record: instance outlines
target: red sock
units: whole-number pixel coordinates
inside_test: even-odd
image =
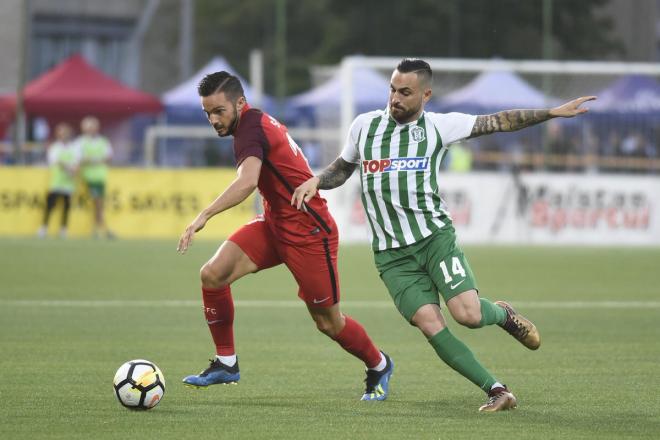
[[[342,347],[342,348],[363,361],[368,368],[372,368],[378,365],[381,360],[381,354],[371,340],[363,327],[359,323],[348,316],[344,314],[345,320],[345,325],[341,332],[334,338]]]
[[[203,299],[205,317],[216,348],[216,354],[226,356],[235,354],[233,330],[234,312],[234,306],[230,286],[229,285],[217,289],[202,287]]]

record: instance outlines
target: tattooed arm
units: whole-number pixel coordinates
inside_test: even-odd
[[[339,157],[317,176],[312,177],[297,188],[294,192],[291,199],[291,205],[299,209],[315,195],[318,189],[333,189],[342,185],[352,174],[356,168],[357,164],[345,161],[342,157]]]
[[[322,190],[333,189],[342,185],[352,174],[358,165],[356,164],[345,161],[342,157],[338,157],[337,159],[318,175],[319,182],[318,183],[318,189],[324,189]]]
[[[477,116],[475,123],[469,138],[472,138],[496,132],[503,132],[514,131],[543,122],[555,116],[550,116],[550,110],[514,110],[502,111],[494,114]]]
[[[556,117],[565,117],[569,118],[587,112],[588,108],[580,108],[580,104],[597,98],[594,96],[588,96],[575,99],[555,108],[550,109],[528,110],[512,110],[504,111],[489,115],[478,115],[469,138],[472,138],[496,132],[506,132],[519,130],[529,126],[535,125]]]

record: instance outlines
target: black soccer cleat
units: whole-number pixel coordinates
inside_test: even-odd
[[[386,367],[381,371],[377,371],[369,369],[366,372],[367,376],[365,380],[366,388],[361,400],[364,401],[382,401],[387,398],[389,390],[389,381],[394,369],[394,364],[390,357],[383,352],[381,352],[386,360]]]

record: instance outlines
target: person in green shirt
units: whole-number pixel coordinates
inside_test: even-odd
[[[529,350],[540,348],[541,336],[535,325],[516,311],[505,301],[491,301],[481,296],[474,274],[456,238],[456,232],[446,204],[440,195],[443,181],[440,174],[442,158],[450,145],[458,141],[499,132],[515,131],[556,118],[571,118],[589,111],[582,104],[594,100],[595,96],[580,97],[553,108],[507,110],[488,115],[472,115],[460,113],[438,113],[426,111],[425,107],[432,95],[432,71],[428,63],[419,59],[403,59],[393,72],[390,83],[390,92],[386,108],[361,114],[354,120],[340,156],[317,176],[312,177],[293,191],[291,203],[299,209],[320,190],[329,190],[340,186],[358,169],[362,190],[362,200],[367,216],[376,267],[396,307],[407,322],[418,328],[443,362],[484,391],[488,397],[486,403],[478,407],[481,412],[494,412],[515,408],[518,402],[512,392],[481,364],[469,347],[451,332],[440,308],[442,298],[449,313],[459,324],[472,329],[497,324]]]
[[[61,199],[64,206],[61,219],[60,237],[65,238],[67,234],[67,230],[68,220],[71,202],[71,196],[75,190],[76,184],[76,176],[80,160],[78,152],[72,141],[72,128],[68,124],[62,123],[56,126],[55,133],[55,141],[50,147],[48,151],[48,162],[50,169],[49,189],[47,194],[46,203],[42,224],[38,232],[39,238],[45,238],[47,234],[48,224],[50,216],[59,199]]]
[[[107,227],[105,222],[104,205],[106,184],[108,172],[108,166],[112,157],[112,148],[110,142],[104,136],[100,135],[100,124],[98,118],[91,116],[86,116],[81,122],[81,134],[77,140],[77,145],[81,160],[81,176],[87,187],[89,193],[93,200],[95,209],[94,228],[93,237],[98,237],[103,230],[108,238],[115,238],[114,234]]]
[[[456,142],[451,147],[449,154],[449,171],[462,173],[465,172],[469,172],[472,168],[472,161],[473,157],[470,148],[461,142]]]

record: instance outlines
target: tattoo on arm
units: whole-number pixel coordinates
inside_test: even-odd
[[[357,166],[357,164],[347,162],[339,156],[335,161],[326,168],[319,176],[319,182],[318,189],[326,190],[335,188],[342,185],[352,174]]]
[[[552,118],[548,109],[540,110],[512,110],[504,111],[489,115],[478,115],[475,124],[469,137],[471,138],[496,132],[505,132],[514,131],[546,121]]]

